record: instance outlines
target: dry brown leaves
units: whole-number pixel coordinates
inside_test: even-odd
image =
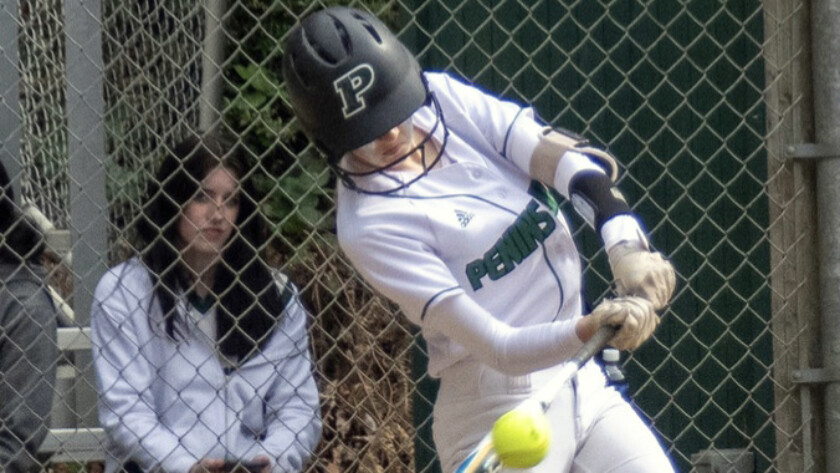
[[[313,352],[316,362],[324,425],[321,445],[309,471],[332,473],[341,472],[410,472],[414,470],[414,430],[412,426],[411,394],[414,386],[411,377],[411,351],[413,336],[409,325],[396,306],[372,291],[353,270],[332,241],[322,240],[315,248],[314,254],[288,272],[301,289],[303,298],[314,318],[311,328]]]

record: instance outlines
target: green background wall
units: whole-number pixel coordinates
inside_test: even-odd
[[[614,152],[626,171],[619,184],[648,228],[652,244],[671,258],[679,274],[678,293],[653,340],[636,352],[626,365],[634,401],[654,423],[680,472],[690,470],[690,455],[706,448],[746,448],[755,454],[757,471],[764,471],[775,454],[770,414],[773,409],[769,292],[768,204],[765,192],[766,160],[764,149],[764,65],[760,54],[763,31],[761,1],[614,1],[610,2],[534,1],[452,1],[408,2],[414,22],[401,35],[427,69],[450,71],[487,90],[533,106],[547,123],[579,132]],[[572,216],[581,250],[588,261],[585,296],[592,302],[609,292],[609,271],[597,237]],[[419,450],[418,471],[436,471],[428,463],[429,451]],[[434,382],[422,384],[421,398],[434,399]]]

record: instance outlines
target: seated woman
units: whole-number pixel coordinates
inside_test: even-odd
[[[262,253],[265,230],[240,150],[217,135],[184,139],[164,160],[152,185],[137,230],[146,244],[139,255],[110,269],[97,284],[92,310],[93,353],[99,396],[99,417],[108,439],[107,473],[124,466],[130,471],[217,472],[234,470],[300,472],[319,441],[321,426],[318,399],[307,335],[307,316],[294,287],[282,274],[267,265]]]
[[[35,465],[35,453],[46,436],[52,402],[57,358],[56,331],[57,313],[51,298],[46,290],[46,274],[39,261],[45,245],[43,236],[33,223],[24,217],[15,204],[9,177],[5,168],[0,163],[0,255],[0,344],[0,471],[12,473],[28,471]]]

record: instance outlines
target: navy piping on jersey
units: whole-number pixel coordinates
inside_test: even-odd
[[[447,199],[457,197],[464,197],[478,200],[516,216],[518,213],[506,207],[473,194],[450,194],[439,196],[412,196],[389,194],[380,194],[381,197],[390,198],[425,200]],[[539,242],[543,252],[543,258],[551,272],[554,278],[560,293],[560,299],[558,307],[558,311],[553,320],[556,320],[559,315],[565,301],[565,296],[562,284],[553,265],[549,259],[547,254],[544,242]],[[430,298],[427,302],[421,314],[421,320],[422,320],[428,307],[438,296],[455,288],[450,288],[442,291]]]
[[[521,114],[525,109],[521,107],[510,123],[507,129],[500,154],[504,159],[509,161],[506,153],[507,147],[508,142],[512,131],[513,126],[516,122]]]
[[[543,255],[544,259],[554,278],[557,283],[560,293],[560,303],[557,310],[556,314],[552,321],[557,321],[558,318],[562,310],[563,304],[565,302],[565,298],[563,286],[559,279],[554,267],[551,263],[548,257],[544,243],[539,243],[542,247],[543,251]]]
[[[443,290],[434,295],[428,300],[424,306],[420,318],[422,322],[424,320],[428,309],[431,304],[441,296],[446,293],[457,290],[462,288],[459,286],[455,286]]]

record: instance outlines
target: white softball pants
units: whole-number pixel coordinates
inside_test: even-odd
[[[514,473],[672,473],[674,469],[654,435],[626,400],[613,387],[608,387],[599,365],[589,361],[578,373],[571,383],[562,389],[547,414],[552,430],[552,443],[547,456],[540,464],[531,469],[505,470]],[[478,362],[464,361],[444,370],[434,411],[433,433],[443,472],[453,472],[479,441],[491,428],[496,419],[526,398],[553,376],[556,368],[521,376],[507,376]]]

